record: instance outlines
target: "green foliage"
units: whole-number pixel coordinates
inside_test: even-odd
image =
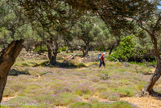
[[[83,89],[85,90],[77,90],[76,89],[75,94],[80,96],[87,95],[89,94],[90,96],[91,92],[91,91],[87,89]]]
[[[39,102],[41,103],[45,103],[45,102],[50,104],[54,104],[54,105],[58,106],[62,105],[60,106],[68,105],[72,103],[76,102],[80,99],[78,97],[70,93],[63,93],[61,94],[53,96],[55,95],[51,96],[53,95],[40,95],[34,98]]]
[[[77,102],[75,103],[70,105],[69,108],[91,108],[91,104],[83,102]]]
[[[42,45],[44,46],[38,46],[33,50],[36,52],[38,52],[41,53],[39,52],[44,53],[46,50],[47,52],[47,48],[46,45]]]
[[[147,51],[147,49],[151,51],[151,48],[149,47],[142,47],[146,45],[143,44],[146,44],[148,46],[149,43],[144,43],[144,41],[141,41],[132,35],[128,36],[127,36],[121,39],[120,45],[116,48],[114,53],[108,57],[108,60],[113,61],[126,61],[130,62],[133,61],[138,62],[149,61],[153,61],[155,59],[152,54],[152,53]]]
[[[66,51],[67,47],[65,46],[61,47],[58,49],[59,54],[61,51]]]
[[[136,85],[137,89],[140,91],[144,88],[145,84],[145,82],[141,82],[140,84]]]
[[[107,80],[109,78],[108,73],[109,72],[104,71],[101,73],[99,73],[99,76],[101,80]]]
[[[134,88],[122,87],[112,90],[116,93],[117,93],[122,97],[128,96],[129,97],[134,96],[132,95],[136,94],[136,92]]]
[[[132,105],[127,102],[121,101],[117,102],[115,102],[111,104],[110,108],[134,108]]]
[[[82,68],[80,67],[85,67],[87,66],[83,63],[79,63],[78,65],[77,63],[77,67]]]
[[[111,101],[118,101],[120,98],[119,94],[110,92],[111,91],[109,91],[105,92],[101,93],[100,92],[99,97],[103,99],[107,99]]]
[[[77,101],[78,100],[77,96],[74,95],[70,93],[65,93],[58,95],[61,97],[59,98],[55,98],[54,101],[55,105],[68,105]]]
[[[107,58],[110,60],[118,59],[120,61],[131,61],[129,60],[133,57],[134,53],[134,42],[132,41],[133,37],[133,35],[129,35],[131,36],[127,36],[121,39],[120,46],[117,47],[115,52]]]
[[[134,108],[132,105],[127,102],[121,101],[117,101],[119,102],[115,102],[111,104],[107,103],[103,103],[99,102],[93,103],[91,104],[83,102],[78,102],[70,105],[69,108]]]
[[[94,49],[96,51],[105,51],[105,47],[103,46],[99,46]]]

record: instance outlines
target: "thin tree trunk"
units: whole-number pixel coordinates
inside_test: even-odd
[[[70,47],[70,52],[73,53],[74,52],[73,47]]]
[[[52,58],[52,51],[49,45],[47,44],[48,54],[48,58],[50,62]]]
[[[7,81],[7,77],[10,69],[11,67],[14,63],[16,59],[20,53],[21,49],[22,51],[23,45],[22,45],[24,41],[25,40],[20,40],[18,41],[14,41],[10,44],[6,50],[3,50],[2,54],[0,58],[0,103],[2,100],[3,92]]]
[[[89,43],[86,43],[86,47],[85,52],[83,55],[83,57],[87,56],[88,55],[89,47]]]
[[[153,40],[154,50],[155,50],[155,54],[157,61],[157,65],[156,69],[154,73],[150,79],[150,80],[146,85],[143,90],[143,93],[149,93],[151,95],[155,95],[155,93],[153,89],[154,86],[157,80],[160,78],[161,74],[161,64],[159,52],[157,44],[157,40],[155,36],[153,35],[151,35],[151,39]]]
[[[114,48],[114,45],[112,45],[111,49],[110,47],[109,55],[111,55]]]

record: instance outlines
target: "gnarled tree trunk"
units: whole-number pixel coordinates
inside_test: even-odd
[[[111,55],[114,48],[114,45],[112,45],[109,52],[109,55]]]
[[[154,86],[156,82],[160,77],[161,73],[161,64],[158,64],[154,73],[150,79],[150,80],[146,85],[143,90],[143,94],[146,94],[147,93],[151,95],[155,95],[155,93],[153,89]]]
[[[57,61],[56,63],[57,52],[58,54],[57,50],[58,52],[58,47],[57,43],[54,43],[55,44],[54,46],[52,41],[49,43],[50,42],[47,43],[48,53],[48,57],[50,61],[51,66],[52,65],[56,65]]]
[[[16,41],[13,41],[8,47],[8,48],[3,50],[2,53],[1,57],[0,58],[0,103],[2,100],[3,92],[7,81],[7,77],[10,69],[11,67],[14,63],[16,59],[20,53],[21,49],[22,51],[23,45],[22,45],[24,41],[25,40],[20,40]]]
[[[161,63],[159,51],[157,44],[157,37],[156,39],[155,35],[151,34],[151,38],[153,42],[155,53],[156,58],[157,62],[157,66],[156,69],[154,73],[150,79],[150,80],[146,85],[143,90],[143,94],[146,94],[147,93],[151,95],[155,95],[155,93],[153,89],[154,86],[157,80],[160,78],[161,74]]]

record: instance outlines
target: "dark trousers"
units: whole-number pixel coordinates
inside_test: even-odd
[[[100,59],[100,63],[99,67],[101,67],[102,63],[105,68],[105,64],[104,61],[101,61]]]

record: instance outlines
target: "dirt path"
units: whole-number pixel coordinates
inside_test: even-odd
[[[127,101],[138,106],[140,107],[138,108],[161,108],[161,98],[147,97],[124,97],[126,98],[122,98],[119,100],[126,101]]]

